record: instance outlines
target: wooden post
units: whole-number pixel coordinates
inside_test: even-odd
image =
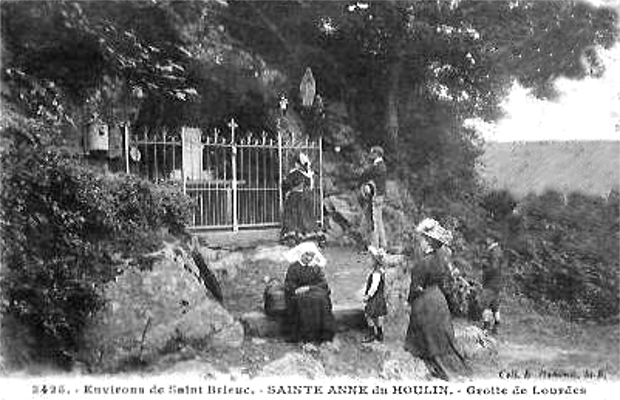
[[[238,231],[238,214],[237,210],[238,206],[237,179],[237,167],[236,163],[237,149],[235,141],[235,130],[238,126],[233,117],[228,124],[231,130],[231,134],[232,168],[232,197],[233,206],[232,204],[233,222],[233,230],[234,232]]]
[[[129,123],[125,123],[123,126],[124,144],[125,167],[125,171],[128,175],[130,172],[130,153],[129,155],[130,150],[129,139]]]
[[[181,147],[182,151],[181,170],[181,175],[183,190],[183,194],[185,195],[187,194],[186,181],[185,161],[183,158],[186,154],[187,152],[185,151],[186,141],[185,136],[186,132],[186,128],[182,126],[181,133]]]
[[[320,135],[318,144],[319,148],[319,197],[320,217],[320,221],[321,229],[324,229],[324,218],[323,195],[323,165],[322,142],[322,138]]]
[[[283,182],[283,158],[282,137],[281,130],[278,130],[278,158],[279,174],[278,172],[279,182],[278,190],[279,196],[279,204],[280,220],[283,213],[283,188],[282,190]]]

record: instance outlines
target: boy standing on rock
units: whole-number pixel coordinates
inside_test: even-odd
[[[383,222],[383,210],[385,199],[387,170],[385,162],[383,158],[384,154],[383,148],[379,146],[373,146],[370,151],[370,157],[373,163],[365,169],[360,177],[360,182],[362,186],[368,186],[372,188],[371,203],[371,209],[369,215],[364,218],[371,220],[366,222],[370,232],[370,245],[379,248],[387,248],[387,244],[385,230]]]

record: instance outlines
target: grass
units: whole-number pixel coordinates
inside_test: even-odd
[[[546,142],[517,142],[503,143],[491,142],[486,145],[479,170],[484,180],[493,188],[510,190],[519,199],[531,192],[539,194],[550,188],[564,193],[577,192],[593,195],[607,195],[611,189],[618,189],[620,185],[620,141],[573,141],[569,142],[550,141]]]

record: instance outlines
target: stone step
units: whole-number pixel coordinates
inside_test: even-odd
[[[284,322],[282,318],[268,316],[262,312],[254,311],[242,315],[240,319],[245,331],[245,335],[249,337],[278,337],[283,336],[283,326]],[[362,330],[366,328],[366,324],[363,309],[358,306],[342,305],[334,305],[333,312],[336,322],[338,332],[350,330]]]

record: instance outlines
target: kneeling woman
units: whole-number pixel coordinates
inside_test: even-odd
[[[289,339],[296,342],[321,342],[331,340],[335,333],[335,321],[332,311],[332,305],[330,297],[330,291],[323,270],[327,262],[314,242],[304,242],[287,252],[287,258],[291,264],[287,271],[285,281],[285,295],[287,308]]]
[[[411,269],[411,282],[408,300],[411,306],[410,320],[405,339],[405,349],[415,356],[423,359],[434,376],[447,380],[457,375],[468,372],[468,368],[463,357],[456,347],[454,331],[450,313],[444,293],[440,290],[443,280],[450,271],[449,250],[444,247],[451,241],[451,233],[443,228],[436,220],[428,218],[421,222],[415,230],[421,237],[422,255],[414,264]]]

